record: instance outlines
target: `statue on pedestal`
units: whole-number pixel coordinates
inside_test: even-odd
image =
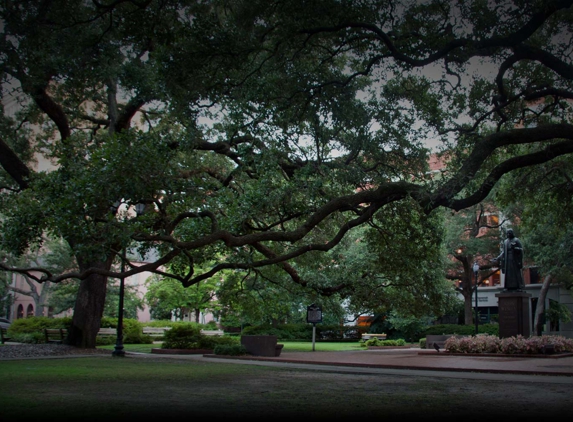
[[[524,282],[522,273],[523,263],[523,247],[521,242],[514,234],[513,229],[507,229],[507,237],[504,241],[501,254],[494,260],[499,263],[501,271],[505,276],[504,289],[510,291],[521,291],[524,287]]]

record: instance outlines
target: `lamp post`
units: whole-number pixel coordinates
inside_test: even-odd
[[[473,269],[475,278],[475,334],[477,337],[478,331],[478,277],[479,265],[476,260],[473,265]]]
[[[124,303],[124,286],[125,278],[123,275],[125,271],[126,253],[126,247],[124,246],[121,251],[121,271],[119,296],[118,315],[118,321],[116,333],[116,342],[112,356],[124,357],[125,353],[123,343],[123,325]],[[135,206],[136,215],[139,216],[144,213],[145,205],[138,202]],[[112,208],[112,213],[116,213],[120,203],[116,203]]]
[[[124,247],[121,253],[121,271],[122,275],[120,278],[119,305],[118,306],[118,318],[116,342],[112,356],[117,356],[121,357],[125,356],[125,353],[123,343],[123,325],[124,291],[124,278],[123,274],[125,270],[126,248]]]

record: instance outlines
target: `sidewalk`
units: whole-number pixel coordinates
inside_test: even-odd
[[[290,363],[362,368],[411,369],[420,370],[508,374],[568,376],[573,378],[573,354],[561,355],[548,355],[531,357],[501,356],[476,356],[450,355],[446,353],[431,350],[411,349],[393,349],[389,350],[375,350],[328,352],[317,351],[311,352],[284,352],[278,357],[203,355],[207,359],[222,359],[245,360],[264,362]]]

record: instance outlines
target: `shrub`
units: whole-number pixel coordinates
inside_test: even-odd
[[[520,335],[503,339],[487,334],[470,337],[464,337],[460,338],[452,337],[445,341],[445,351],[452,353],[490,353],[513,354],[534,354],[543,353],[546,346],[553,346],[555,353],[573,352],[573,340],[558,336],[537,336],[526,338]]]
[[[370,339],[360,343],[361,348],[362,347],[391,346],[402,346],[406,345],[406,341],[403,339],[397,339],[381,340],[377,338],[372,338]]]
[[[274,326],[267,324],[257,326],[251,326],[245,327],[242,331],[242,335],[275,335],[278,339],[285,340],[312,340],[312,326],[308,324],[282,324]],[[317,327],[317,338],[318,336],[319,327]]]
[[[108,345],[115,344],[117,340],[115,336],[103,336],[100,335],[96,336],[96,346]]]
[[[455,337],[451,337],[446,340],[444,347],[447,352],[458,353],[473,353],[474,348],[473,341],[473,337],[463,337],[459,338]]]
[[[425,329],[423,334],[424,336],[431,335],[470,335],[470,336],[475,334],[475,325],[440,324],[437,325],[429,326]],[[495,324],[482,324],[478,326],[478,334],[487,334],[497,336],[499,336],[499,325]]]
[[[312,324],[301,323],[299,324],[281,324],[274,326],[267,324],[256,326],[251,326],[245,327],[242,331],[242,335],[275,335],[280,340],[312,340]],[[321,341],[350,341],[359,340],[361,337],[360,327],[354,326],[328,325],[319,324],[316,327],[316,340]]]
[[[214,347],[213,353],[217,355],[222,355],[241,356],[247,354],[247,350],[243,345],[239,344],[220,344]]]
[[[45,337],[43,333],[37,332],[31,333],[19,333],[12,336],[12,341],[20,343],[32,344],[36,344],[45,343]]]
[[[161,347],[165,349],[188,349],[199,348],[198,344],[201,338],[200,329],[196,324],[190,323],[183,324],[174,325],[171,329],[166,331],[164,335],[164,340]]]
[[[123,331],[124,335],[129,332],[135,332],[137,331],[142,332],[143,324],[136,319],[124,318],[123,321]],[[118,319],[114,318],[104,317],[101,321],[101,328],[117,328],[118,324]]]
[[[205,329],[211,330],[215,330],[219,329],[219,328],[216,322],[212,320],[205,324]]]
[[[238,337],[222,336],[209,336],[201,334],[201,329],[199,324],[191,323],[178,323],[180,324],[173,325],[171,329],[166,331],[164,335],[164,340],[161,347],[165,349],[213,349],[219,345],[236,345],[240,341]]]
[[[124,330],[123,343],[126,344],[153,344],[153,339],[151,336],[142,334],[139,330],[135,331],[128,331]]]
[[[51,318],[42,316],[40,317],[31,317],[14,320],[9,329],[10,336],[14,336],[17,334],[25,334],[38,333],[43,336],[43,330],[47,328],[64,328],[68,329],[71,325],[71,317],[59,318]]]
[[[153,343],[153,339],[147,335],[143,335],[143,324],[136,319],[124,318],[123,321],[123,344],[149,344]],[[101,321],[101,328],[117,328],[119,319],[115,318],[104,317]],[[116,339],[110,336],[98,336],[96,340],[96,345],[107,345],[116,343]]]
[[[180,325],[190,325],[188,324],[194,325],[202,329],[211,330],[218,329],[217,322],[213,321],[208,322],[210,323],[202,324],[190,321],[173,321],[165,319],[161,320],[154,320],[142,323],[141,322],[142,326],[149,327],[172,327]]]
[[[201,335],[197,343],[197,347],[203,349],[214,349],[218,346],[231,346],[235,345],[240,344],[240,340],[238,337],[222,336],[211,336]]]

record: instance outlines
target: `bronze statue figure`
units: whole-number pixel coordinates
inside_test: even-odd
[[[505,281],[504,286],[505,290],[516,291],[522,290],[524,287],[524,282],[522,274],[523,262],[523,247],[520,241],[514,234],[513,229],[507,229],[507,237],[504,241],[501,254],[494,260],[499,262],[501,271],[505,276]]]

